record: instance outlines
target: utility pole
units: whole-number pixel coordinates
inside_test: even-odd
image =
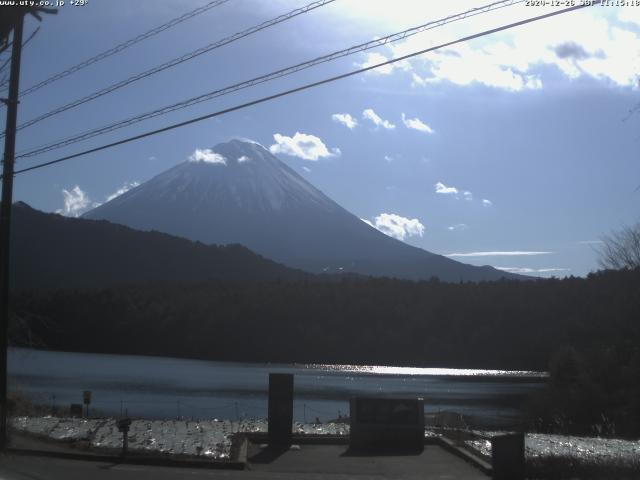
[[[0,368],[0,449],[4,450],[7,446],[7,410],[8,406],[7,391],[7,360],[9,309],[9,287],[10,234],[15,152],[16,129],[19,88],[19,81],[24,17],[24,13],[20,12],[17,16],[13,31],[13,39],[8,98],[3,100],[7,107],[6,128],[4,152],[2,186],[2,201],[0,208]]]
[[[3,18],[0,27],[1,40],[7,40],[9,32],[13,30],[11,65],[9,83],[8,98],[1,100],[6,104],[7,108],[2,184],[2,192],[0,210],[0,451],[7,448],[7,428],[8,412],[7,365],[10,283],[10,236],[15,151],[17,114],[19,99],[19,82],[22,46],[24,18],[26,14],[32,14],[40,21],[39,12],[54,13],[58,11],[36,7],[3,7]]]

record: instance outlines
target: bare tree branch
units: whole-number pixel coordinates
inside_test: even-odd
[[[640,267],[640,221],[634,225],[624,227],[618,231],[614,231],[610,234],[602,237],[603,244],[598,250],[600,266],[605,269],[634,269]]]

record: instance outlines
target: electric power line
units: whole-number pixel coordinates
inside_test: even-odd
[[[458,14],[448,16],[434,21],[342,50],[263,75],[172,104],[155,110],[131,117],[69,137],[37,147],[29,151],[18,154],[15,158],[27,158],[60,148],[153,118],[247,88],[295,73],[302,70],[343,57],[398,41],[443,25],[475,16],[523,2],[525,0],[501,0],[481,7],[477,7]]]
[[[120,52],[140,42],[156,35],[202,13],[219,6],[230,0],[214,0],[200,7],[186,13],[163,24],[96,55],[46,79],[21,92],[20,96],[23,97],[37,91],[43,87],[59,80],[102,60]]]
[[[0,66],[0,73],[3,71],[10,62],[11,61],[11,57],[9,56]],[[3,80],[1,81],[0,81],[3,85],[6,81],[7,80]]]
[[[297,9],[296,9],[243,31],[239,32],[164,63],[150,69],[108,86],[100,90],[66,104],[19,125],[17,130],[23,129],[38,123],[43,120],[113,92],[135,82],[190,60],[208,52],[251,35],[265,29],[335,1],[336,0],[317,0],[305,6]]]
[[[388,65],[443,48],[475,39],[502,31],[587,7],[594,5],[585,3],[523,20],[464,37],[432,47],[401,56],[390,60],[311,83],[248,102],[174,124],[117,141],[60,158],[15,171],[16,175],[64,162],[69,160],[155,135],[239,110],[322,85],[346,78],[384,66]]]
[[[0,53],[2,53],[10,47],[12,46],[13,42],[8,42],[0,46]]]
[[[36,36],[40,29],[39,25],[23,43],[22,46],[23,48]],[[2,65],[0,65],[0,73],[4,70],[11,60],[11,56],[8,56],[8,57]],[[7,79],[0,81],[0,87],[5,85],[9,83],[8,77]],[[0,53],[2,53],[1,50]]]

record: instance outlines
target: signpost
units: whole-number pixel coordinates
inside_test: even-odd
[[[89,418],[89,405],[91,402],[91,397],[92,393],[90,390],[87,390],[83,391],[83,402],[85,406],[86,410],[86,415],[85,413],[86,418]]]
[[[130,426],[132,422],[130,418],[123,418],[117,421],[118,430],[123,433],[123,438],[122,457],[126,456],[127,452],[128,444],[128,433],[130,429]]]

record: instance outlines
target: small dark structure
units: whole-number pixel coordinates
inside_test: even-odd
[[[492,438],[492,454],[493,476],[494,480],[523,480],[525,475],[524,437],[524,433],[512,433],[497,436]]]
[[[287,447],[291,446],[292,440],[293,408],[293,392],[294,378],[292,374],[277,374],[271,373],[269,377],[268,425],[268,440],[270,446]]]
[[[86,418],[89,418],[89,406],[91,402],[92,394],[93,393],[89,390],[85,390],[84,392],[83,390],[83,402],[85,406],[86,410]]]
[[[350,450],[369,450],[386,451],[400,453],[421,453],[424,449],[424,403],[422,398],[353,397],[350,402]]]
[[[117,424],[119,432],[123,433],[122,456],[126,456],[128,447],[128,434],[132,421],[128,418],[123,418],[118,420]]]

